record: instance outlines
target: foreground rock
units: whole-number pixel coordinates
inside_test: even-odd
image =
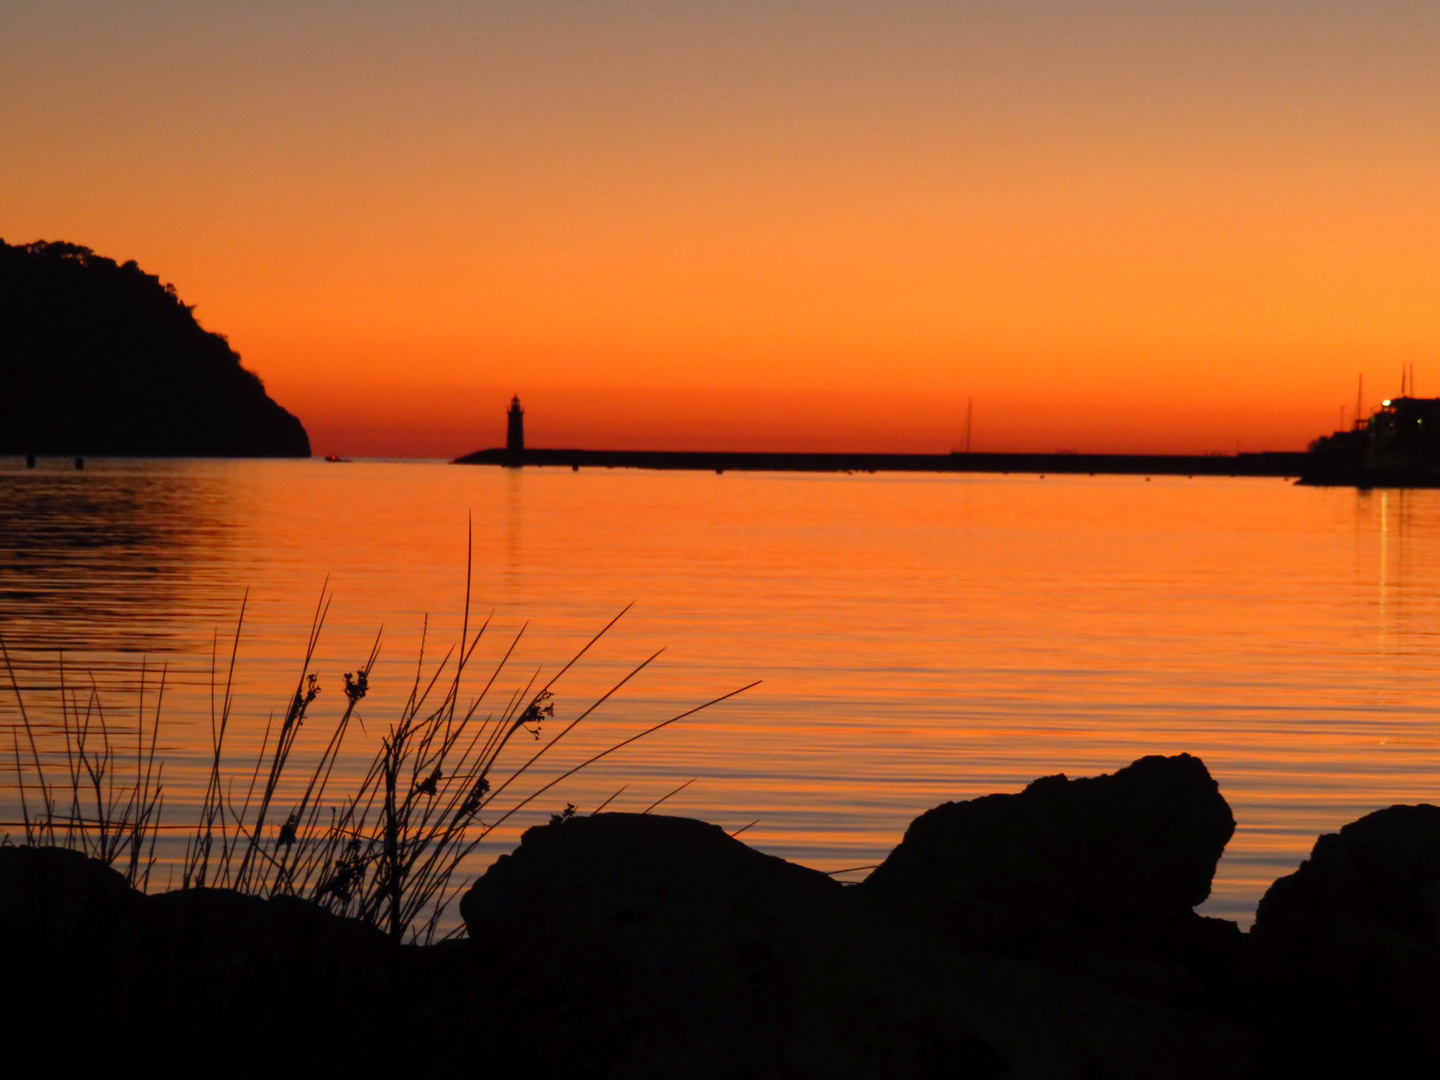
[[[1111,775],[1071,780],[1061,774],[1036,780],[1018,794],[999,794],[933,808],[912,822],[902,842],[856,892],[907,922],[933,925],[971,947],[1065,967],[1157,1001],[1225,1009],[1231,1004],[1230,968],[1241,936],[1234,923],[1200,917],[1192,909],[1208,898],[1215,868],[1236,823],[1217,785],[1198,757],[1145,757]]]
[[[866,998],[850,960],[841,886],[825,875],[752,850],[716,826],[688,819],[632,814],[599,814],[528,830],[516,852],[499,859],[464,897],[461,909],[472,942],[504,987],[506,1025],[517,1041],[516,1056],[533,1060],[544,1075],[560,1075],[582,1063],[604,1075],[636,1077],[720,1074],[790,1076],[801,1061],[835,1067],[854,1052],[852,1036],[868,1036]],[[827,1037],[840,1039],[838,1045],[816,1045]]]
[[[150,1066],[196,1068],[228,1076],[306,1069],[362,1069],[404,1048],[403,1010],[395,1011],[419,950],[394,950],[379,932],[353,920],[338,918],[310,903],[288,898],[264,900],[227,890],[199,889],[147,896],[128,888],[121,874],[75,852],[48,848],[0,847],[0,950],[10,986],[23,989],[5,1015],[13,1030],[48,1042],[71,1071],[112,1061],[117,1046],[127,1046]],[[389,1027],[392,1038],[376,1044],[368,1035]]]
[[[1369,815],[1317,840],[1310,857],[1295,873],[1276,880],[1261,901],[1252,933],[1255,953],[1250,989],[1253,1012],[1271,1034],[1271,1070],[1280,1075],[1420,1077],[1440,1077],[1440,807],[1394,806]]]
[[[310,456],[309,440],[300,421],[272,400],[222,336],[203,329],[172,289],[131,262],[121,265],[74,244],[40,242],[14,247],[0,240],[0,454],[167,456]]]
[[[530,1061],[543,1075],[839,1077],[1240,1077],[1250,1059],[1253,1041],[1242,1026],[1222,1017],[1145,1002],[1089,978],[966,947],[920,921],[886,915],[825,876],[753,851],[711,824],[645,815],[603,814],[528,830],[515,854],[501,858],[466,896],[461,911],[488,978],[494,979],[516,1060]]]

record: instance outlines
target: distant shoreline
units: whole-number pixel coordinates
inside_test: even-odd
[[[1263,452],[1228,455],[1162,455],[1042,453],[952,453],[948,454],[623,451],[565,449],[529,449],[518,451],[494,448],[474,452],[454,460],[457,465],[534,466],[716,471],[999,473],[1220,476],[1231,477],[1299,477],[1308,456],[1305,452]]]

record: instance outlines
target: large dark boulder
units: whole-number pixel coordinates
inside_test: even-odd
[[[14,846],[0,844],[0,940],[7,949],[46,950],[109,935],[134,907],[145,899],[142,894],[131,889],[120,872],[77,851],[51,847]]]
[[[462,899],[461,911],[471,938],[499,986],[516,1059],[528,1059],[541,1075],[654,1076],[791,1076],[809,1048],[796,1047],[795,1036],[813,1031],[815,1012],[843,1006],[844,960],[840,915],[842,887],[823,874],[759,853],[704,821],[653,815],[603,813],[529,829],[512,855],[502,855]]]
[[[1251,1056],[1251,1037],[1242,1026],[1215,1016],[1137,999],[1084,975],[969,949],[925,923],[895,917],[820,874],[755,851],[703,822],[647,815],[603,814],[529,829],[513,854],[501,857],[463,899],[461,907],[474,948],[472,976],[498,1025],[485,1047],[493,1067],[556,1077],[750,1077],[1041,1078],[1122,1077],[1140,1079],[1241,1077]]]
[[[114,941],[145,898],[130,888],[121,873],[74,850],[4,845],[0,847],[0,955],[11,994],[3,1014],[10,1031],[40,1038],[53,1037],[59,1045],[99,1053],[96,1025],[112,1011],[114,1000],[110,989]],[[97,1039],[97,1044],[75,1046],[78,1041]],[[88,1027],[75,1024],[78,1016]]]
[[[1229,994],[1229,968],[1241,936],[1234,923],[1199,917],[1192,909],[1208,897],[1215,868],[1236,824],[1218,786],[1199,759],[1183,753],[1173,757],[1147,756],[1112,774],[1071,780],[1061,774],[1036,780],[1018,794],[999,794],[937,806],[911,822],[902,842],[858,890],[865,900],[914,920],[930,921],[973,947],[1079,969],[1143,995],[1169,1001],[1223,1006]]]
[[[1440,806],[1391,806],[1318,838],[1310,856],[1295,873],[1278,879],[1262,898],[1251,934],[1255,955],[1250,991],[1256,1016],[1270,1033],[1272,1075],[1423,1077],[1440,1077]]]
[[[259,378],[244,368],[224,337],[204,330],[171,288],[130,262],[120,265],[75,244],[39,242],[15,246],[0,241],[0,454],[168,456],[308,457],[311,449],[302,423],[268,396]]]
[[[353,919],[338,917],[307,901],[285,896],[263,899],[224,889],[202,888],[151,895],[133,914],[115,941],[112,1009],[109,1026],[114,1033],[141,1029],[151,1017],[165,1017],[163,1059],[173,1062],[201,1060],[217,1046],[228,1046],[226,1068],[233,1075],[262,1075],[274,1069],[276,1049],[284,1047],[284,1071],[364,1072],[384,1061],[397,1066],[408,1016],[407,985],[411,959],[374,928]],[[383,1030],[392,1025],[391,1039],[372,1043],[365,1033]]]
[[[112,1059],[117,1046],[132,1046],[153,1067],[178,1072],[201,1063],[218,1075],[261,1075],[278,1070],[359,1070],[410,1055],[408,1014],[423,980],[417,949],[397,949],[375,929],[294,898],[261,899],[222,889],[193,889],[147,896],[129,888],[121,873],[69,849],[0,846],[0,950],[9,984],[24,991],[13,998],[3,1021],[10,1032],[50,1047],[69,1070],[97,1067]],[[383,1040],[368,1037],[389,1027]]]

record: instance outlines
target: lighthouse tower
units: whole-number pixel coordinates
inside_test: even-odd
[[[517,394],[512,399],[507,415],[508,420],[506,450],[513,455],[524,451],[524,412]]]

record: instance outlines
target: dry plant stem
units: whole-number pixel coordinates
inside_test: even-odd
[[[628,784],[622,785],[619,789],[598,806],[595,810],[591,812],[592,816],[601,812],[622,793],[628,788]]]
[[[297,685],[278,734],[265,786],[247,842],[246,851],[236,876],[236,888],[244,890],[260,845],[266,816],[295,740],[304,722],[308,708],[320,691],[315,676],[311,671],[311,665],[329,605],[327,578],[316,608]]]
[[[367,659],[354,680],[347,672],[346,681],[347,705],[316,765],[298,806],[287,820],[296,823],[296,832],[279,861],[276,889],[288,892],[292,888],[295,863],[305,850],[314,830],[314,825],[329,778],[354,712],[367,691],[370,672],[378,658],[382,631],[377,636]]]
[[[159,723],[168,671],[168,663],[162,666],[162,673],[155,706],[155,716],[151,728],[149,750],[144,756],[144,767],[142,776],[140,755],[137,751],[136,774],[138,797],[141,801],[137,815],[137,825],[131,842],[131,857],[127,878],[132,884],[143,877],[147,883],[153,858],[156,829],[150,826],[158,826],[163,797],[160,781],[163,776],[163,762],[159,771],[155,772],[155,754]],[[139,865],[141,845],[146,827],[150,827],[150,848],[145,872],[141,874]],[[137,728],[137,750],[144,747],[143,673],[142,690]],[[154,781],[154,797],[147,800]]]
[[[261,767],[264,762],[269,745],[270,734],[273,727],[274,715],[269,713],[260,748],[255,760],[243,804],[236,810],[227,790],[227,808],[232,816],[235,829],[235,846],[225,853],[220,878],[223,885],[231,885],[230,860],[241,841],[242,837],[248,838],[244,825]]]
[[[490,753],[482,774],[486,773],[515,732],[529,720],[533,721],[536,717],[535,711],[551,694],[552,687],[630,610],[631,605],[627,605],[578,652],[569,662],[536,693],[527,709],[508,726],[503,737]],[[565,729],[555,741],[571,730],[577,724],[661,654],[663,648],[643,662]],[[543,749],[506,781],[490,798],[496,797],[517,777],[527,769],[545,751]]]
[[[27,844],[36,844],[36,839],[29,814],[24,778],[24,771],[19,750],[17,734],[12,727],[12,744],[17,776],[17,785],[21,808],[22,822]]]
[[[692,778],[666,794],[647,807],[643,814],[647,815],[663,803],[689,786],[694,783],[696,778]]]
[[[758,680],[720,696],[650,727],[585,760],[573,768],[563,773],[527,797],[486,828],[484,832],[475,842],[477,844],[496,828],[516,812],[559,783],[592,764],[642,738],[756,687],[762,682]]]
[[[45,820],[49,826],[49,839],[53,845],[54,839],[54,815],[52,799],[41,762],[33,731],[3,635],[0,635],[0,652],[3,656],[11,684],[26,733],[45,811]],[[24,811],[27,842],[33,842],[27,806]],[[19,766],[17,745],[17,770]],[[24,798],[22,790],[22,808]]]
[[[61,730],[71,798],[64,825],[63,846],[78,848],[109,867],[129,851],[123,864],[125,880],[133,886],[148,882],[163,803],[162,768],[156,766],[155,755],[168,668],[163,668],[157,692],[156,710],[147,741],[145,707],[148,669],[142,658],[134,750],[135,783],[127,786],[120,776],[120,748],[114,743],[93,678],[83,717],[74,705],[65,679],[62,654],[60,661]],[[31,750],[31,763],[43,794],[44,818],[32,821],[26,794],[25,770],[13,728],[12,739],[27,843],[60,843],[56,802],[45,773],[38,742],[4,642],[0,643]],[[82,788],[89,792],[95,806],[90,816],[83,807]]]
[[[307,886],[317,865],[314,855],[318,819],[322,811],[324,794],[338,757],[340,745],[356,707],[367,691],[369,675],[378,656],[381,639],[378,634],[370,655],[352,684],[350,673],[346,674],[347,709],[316,769],[296,816],[302,821],[301,832],[296,843],[297,863],[300,874],[298,884],[301,889]],[[296,886],[295,870],[288,871],[284,883],[286,891],[293,891]],[[330,808],[332,829],[336,810]],[[306,804],[310,804],[308,816],[304,813]],[[308,850],[309,855],[301,857]]]
[[[405,871],[407,877],[414,868],[416,862],[428,849],[428,855],[421,865],[405,909],[401,911],[397,924],[408,925],[443,891],[463,855],[474,847],[456,847],[456,840],[462,841],[470,821],[519,776],[658,656],[658,652],[634,669],[572,721],[544,747],[511,774],[507,780],[486,799],[475,806],[473,813],[457,812],[444,827],[419,836]],[[433,925],[443,910],[443,905],[433,912],[427,933],[433,933]],[[554,680],[537,694],[533,702],[544,701]]]
[[[457,681],[453,680],[442,702],[422,719],[421,712],[449,656],[422,689],[423,671],[417,670],[415,684],[399,721],[382,740],[381,750],[357,792],[333,819],[322,873],[316,876],[312,896],[328,906],[378,924],[393,936],[430,934],[440,911],[433,911],[422,927],[415,924],[416,915],[446,890],[459,859],[451,855],[464,845],[468,826],[488,801],[489,777],[509,736],[551,710],[545,703],[559,675],[534,692],[534,681],[496,717],[474,723],[479,705],[513,652],[513,642],[477,698],[461,716]],[[613,619],[559,673],[564,674],[614,623]],[[379,818],[372,830],[365,824],[378,801]],[[474,643],[467,641],[462,663],[473,653]],[[575,726],[573,721],[550,745]]]
[[[454,856],[435,904],[434,910],[425,928],[426,932],[424,940],[431,941],[440,916],[465,885],[450,887],[449,878],[462,859],[470,854],[495,830],[518,811],[555,786],[598,761],[643,738],[760,685],[758,680],[699,705],[643,730],[590,757],[557,776],[512,807],[492,823],[484,826],[480,835],[461,848]],[[613,795],[602,807],[614,799]]]
[[[70,711],[65,675],[63,650],[58,657],[60,684],[62,727],[65,738],[66,761],[67,771],[71,781],[71,802],[69,820],[66,831],[66,846],[71,843],[77,823],[81,814],[79,798],[79,766],[72,751],[72,741],[69,724]]]
[[[215,676],[218,647],[218,635],[213,639],[210,673],[210,710],[212,753],[210,770],[196,834],[187,844],[182,876],[182,887],[204,886],[207,880],[217,818],[220,826],[222,855],[228,863],[228,833],[222,803],[221,759],[233,701],[233,681],[240,637],[248,601],[248,588],[242,598],[232,645],[221,709],[217,720],[215,708]]]

